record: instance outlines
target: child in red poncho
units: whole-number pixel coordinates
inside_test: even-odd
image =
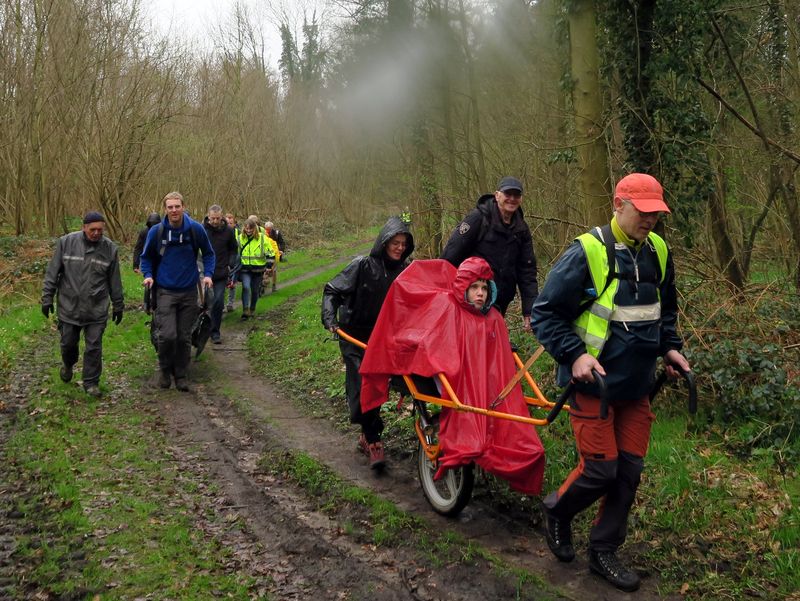
[[[508,333],[502,315],[491,305],[496,295],[491,268],[484,259],[473,257],[466,259],[457,270],[445,260],[414,261],[395,281],[384,302],[360,369],[362,380],[361,403],[363,412],[378,407],[385,401],[391,374],[414,374],[431,378],[440,372],[445,375],[462,403],[487,409],[516,372]],[[540,493],[544,464],[544,451],[535,429],[527,424],[443,408],[440,429],[440,471],[473,462],[485,470],[508,481],[512,488],[526,494],[535,495]],[[521,416],[529,416],[521,388],[518,384],[494,409]]]

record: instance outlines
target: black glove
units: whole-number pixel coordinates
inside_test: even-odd
[[[53,313],[53,305],[51,304],[42,304],[41,308],[42,312],[45,317],[45,318],[49,318],[50,314]]]
[[[112,316],[112,320],[117,326],[121,323],[123,316],[123,312],[124,311],[121,310],[117,311],[113,311]]]

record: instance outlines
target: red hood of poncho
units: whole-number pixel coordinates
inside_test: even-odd
[[[485,315],[465,301],[465,290],[477,279],[492,280],[492,271],[484,259],[470,257],[456,270],[449,262],[442,260],[416,260],[392,284],[379,315],[360,369],[362,377],[361,405],[363,412],[380,406],[387,398],[389,376],[395,374],[414,374],[428,377],[444,372],[462,403],[488,408],[516,371],[507,330],[501,314],[493,307]],[[497,418],[443,409],[440,434],[441,456],[440,464],[443,469],[474,462],[486,470],[507,480],[512,487],[526,494],[539,494],[541,487],[545,453],[533,426]],[[530,415],[518,384],[496,409],[518,415]]]

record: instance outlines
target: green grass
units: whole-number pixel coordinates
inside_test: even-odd
[[[26,411],[21,413],[3,454],[12,479],[27,483],[27,492],[16,500],[21,511],[37,527],[19,541],[18,550],[29,569],[19,576],[17,593],[23,595],[22,580],[53,595],[107,595],[111,598],[138,598],[157,592],[164,598],[181,599],[217,598],[250,599],[253,580],[242,574],[231,573],[225,564],[230,554],[213,535],[199,529],[194,513],[186,508],[205,501],[193,476],[179,472],[145,394],[122,394],[122,390],[137,390],[143,377],[153,372],[155,360],[143,314],[130,310],[119,327],[109,323],[104,340],[104,373],[100,384],[106,395],[100,402],[87,396],[75,381],[66,385],[58,379],[59,352],[53,321],[48,323],[32,309],[17,309],[26,319],[4,320],[3,338],[27,341],[7,349],[18,354],[33,342],[41,348],[38,360],[51,364],[37,386],[31,388]],[[130,273],[125,276],[126,298],[140,297],[139,277]]]
[[[18,363],[20,351],[34,344],[44,331],[48,324],[38,306],[31,306],[17,306],[0,312],[0,385],[5,384],[13,366]]]
[[[342,257],[343,251],[339,242],[334,246],[328,245],[324,247],[300,250],[289,253],[287,260],[278,264],[278,283],[289,280],[308,272],[331,263]],[[358,249],[358,253],[367,253],[371,248],[372,243],[362,244]],[[349,247],[345,255],[353,253]],[[349,260],[345,258],[343,264]]]
[[[632,522],[639,525],[631,534],[630,541],[646,544],[648,557],[672,585],[679,585],[690,574],[689,584],[692,597],[738,598],[745,595],[786,595],[800,588],[797,545],[798,521],[796,479],[782,480],[771,459],[743,460],[730,455],[711,437],[702,437],[691,433],[686,416],[661,416],[655,423],[644,481],[640,489],[639,501],[632,514]],[[761,561],[761,557],[770,557],[771,561]]]

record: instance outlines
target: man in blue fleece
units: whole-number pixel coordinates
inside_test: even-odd
[[[215,255],[204,227],[184,213],[183,196],[178,192],[171,192],[164,197],[166,216],[160,225],[151,228],[146,239],[140,262],[144,287],[156,286],[156,308],[154,316],[158,327],[158,358],[160,371],[159,384],[161,388],[169,388],[173,377],[177,390],[189,391],[187,374],[191,353],[191,331],[199,310],[197,284],[200,277],[197,259],[198,249],[202,253],[203,287],[213,288],[212,278],[215,268]]]

